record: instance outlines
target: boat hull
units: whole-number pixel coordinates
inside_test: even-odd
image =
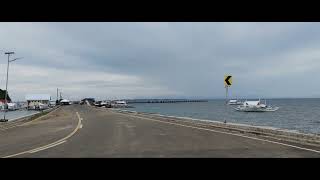
[[[241,105],[242,103],[241,102],[237,103],[230,103],[229,101],[228,105]]]
[[[248,107],[250,108],[246,107],[239,107],[235,108],[236,111],[247,112],[273,112],[278,110],[279,109],[278,107],[274,107],[260,108],[252,107],[254,108]]]

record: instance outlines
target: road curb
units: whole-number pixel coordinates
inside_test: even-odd
[[[29,123],[40,119],[41,118],[45,117],[50,114],[52,113],[61,107],[62,106],[56,106],[56,107],[45,110],[41,112],[29,115],[22,117],[17,118],[13,120],[0,124],[0,131],[2,131],[16,127],[22,125],[26,123]],[[39,117],[35,119],[31,119],[43,112],[49,112],[46,114],[42,115]]]

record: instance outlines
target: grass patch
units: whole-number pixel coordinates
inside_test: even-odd
[[[46,112],[41,112],[31,117],[29,120],[33,120],[45,115],[49,113],[48,111]]]

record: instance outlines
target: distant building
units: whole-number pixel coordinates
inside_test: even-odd
[[[51,96],[48,94],[29,94],[28,96],[27,94],[25,98],[27,102],[27,105],[28,109],[44,109],[48,108],[50,104]]]
[[[86,98],[82,100],[81,99],[82,104],[87,102],[88,103],[92,105],[95,103],[95,99],[93,98]]]

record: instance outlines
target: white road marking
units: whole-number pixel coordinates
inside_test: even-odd
[[[54,142],[47,145],[36,148],[26,151],[3,157],[1,158],[8,158],[17,156],[28,153],[33,153],[45,150],[46,149],[48,149],[64,143],[65,143],[67,139],[74,135],[80,128],[80,125],[82,128],[81,120],[80,116],[78,112],[76,112],[78,119],[78,123],[76,128],[67,136],[59,140]]]
[[[48,149],[55,146],[59,145],[66,142],[66,140],[56,143],[54,143],[50,145],[48,145],[35,149],[31,151],[29,151],[29,153],[33,153],[38,152],[43,150]]]
[[[320,153],[320,151],[312,149],[300,147],[298,146],[287,144],[274,141],[257,138],[243,135],[226,132],[210,129],[198,127],[187,125],[180,124],[171,122],[167,122],[144,117],[134,116],[126,114],[116,112],[112,112],[114,113],[121,114],[126,116],[139,118],[142,119],[154,121],[163,123],[175,125],[179,126],[188,127],[190,128],[203,130],[210,131],[218,133],[231,135],[241,137],[255,140],[272,143],[275,144],[281,145],[298,149],[303,150],[309,151],[317,153]]]
[[[78,113],[78,117],[80,121],[80,126],[79,127],[80,129],[84,127],[83,126],[82,122],[83,118],[80,118],[79,114]]]

